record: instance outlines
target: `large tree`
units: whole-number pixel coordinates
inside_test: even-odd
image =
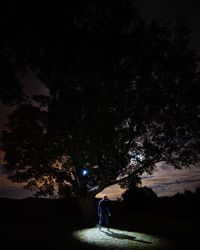
[[[158,161],[167,161],[179,168],[193,164],[199,161],[199,121],[200,117],[199,102],[199,74],[197,68],[198,59],[194,51],[189,49],[190,33],[188,28],[180,18],[174,25],[154,21],[148,25],[143,21],[131,0],[88,1],[68,1],[64,6],[61,2],[37,5],[34,1],[23,2],[23,7],[14,1],[8,1],[1,13],[1,25],[4,42],[5,55],[20,68],[28,68],[35,72],[38,78],[49,90],[49,96],[34,96],[23,100],[10,115],[7,130],[2,133],[2,148],[6,153],[5,158],[6,166],[12,170],[11,180],[19,182],[26,182],[26,188],[38,191],[39,195],[52,194],[56,191],[63,195],[63,191],[82,197],[93,197],[105,188],[113,184],[125,182],[141,176],[145,171],[151,173]]]

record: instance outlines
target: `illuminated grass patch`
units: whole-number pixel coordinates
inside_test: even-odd
[[[83,229],[75,232],[74,231],[73,236],[80,241],[83,242],[94,245],[104,247],[113,248],[118,249],[116,248],[131,249],[163,249],[167,247],[169,247],[169,243],[165,240],[155,236],[147,234],[135,232],[126,231],[114,229],[111,228],[110,231],[104,228],[101,231],[97,228],[89,228],[85,229]]]

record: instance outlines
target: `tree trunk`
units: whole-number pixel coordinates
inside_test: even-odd
[[[94,196],[89,196],[89,195],[85,197],[81,197],[79,201],[81,210],[82,211],[82,215],[84,226],[88,227],[95,226],[98,222],[97,210],[95,202]]]

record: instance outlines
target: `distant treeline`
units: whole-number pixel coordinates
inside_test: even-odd
[[[171,196],[167,196],[159,197],[154,193],[152,189],[151,189],[147,187],[138,188],[140,187],[136,187],[128,190],[123,193],[121,202],[123,209],[127,210],[128,211],[158,211],[156,212],[163,211],[179,211],[181,214],[181,211],[190,213],[193,212],[195,213],[200,211],[200,187],[196,188],[194,192],[186,190],[184,193],[176,193],[175,195]]]
[[[195,212],[196,211],[200,211],[200,186],[194,192],[190,191],[186,191],[183,193],[178,193],[173,196],[158,197],[153,191],[152,189],[145,187],[141,188],[137,188],[125,191],[123,195],[121,200],[115,201],[110,201],[110,205],[112,210],[116,211],[120,211],[124,210],[129,212],[142,211],[149,211],[180,210],[178,211],[186,210]],[[28,211],[43,212],[56,212],[76,214],[80,214],[80,209],[79,204],[77,199],[72,197],[57,199],[38,198],[30,197],[31,198],[19,199],[0,198],[0,211],[19,211],[24,212]],[[98,204],[99,199],[95,200],[96,208]]]
[[[65,211],[69,212],[76,213],[79,211],[79,207],[78,202],[75,198],[59,199],[38,198],[30,197],[31,198],[19,199],[0,198],[0,211],[3,210],[9,211],[10,210],[21,211],[23,212],[32,210],[37,211],[49,212],[60,211]]]

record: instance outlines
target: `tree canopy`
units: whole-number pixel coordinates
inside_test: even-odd
[[[131,0],[87,1],[74,1],[60,2],[37,5],[36,1],[27,1],[21,4],[10,1],[6,2],[0,12],[2,36],[2,51],[12,70],[22,72],[27,69],[34,71],[38,78],[49,89],[49,95],[37,95],[23,98],[9,117],[6,130],[2,132],[2,148],[6,153],[5,157],[6,165],[12,171],[11,180],[19,182],[26,182],[26,188],[37,191],[38,195],[53,194],[55,190],[62,194],[64,189],[67,193],[78,195],[96,194],[112,184],[121,183],[140,177],[143,172],[151,173],[158,161],[168,161],[178,168],[191,165],[199,161],[199,122],[200,116],[198,59],[195,52],[189,48],[190,31],[180,18],[174,25],[154,21],[147,25]]]

